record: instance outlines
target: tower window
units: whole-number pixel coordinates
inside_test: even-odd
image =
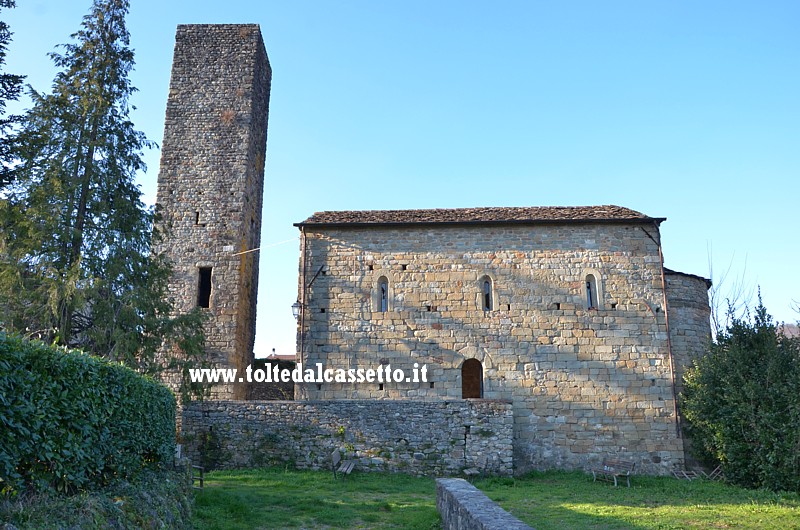
[[[199,274],[198,289],[197,306],[204,308],[210,308],[210,300],[212,288],[212,267],[199,267]]]

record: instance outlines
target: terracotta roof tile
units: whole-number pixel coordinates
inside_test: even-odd
[[[612,205],[572,207],[496,207],[414,210],[333,211],[318,212],[296,226],[335,225],[384,225],[407,224],[442,224],[487,223],[493,224],[581,222],[602,221],[634,221],[661,222],[664,218],[652,218],[631,209]]]

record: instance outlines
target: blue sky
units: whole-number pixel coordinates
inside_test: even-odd
[[[730,278],[743,275],[749,285],[760,285],[767,308],[778,320],[797,321],[793,301],[800,301],[800,247],[797,243],[800,163],[800,1],[498,1],[289,1],[133,0],[128,25],[136,54],[134,123],[152,140],[161,141],[176,25],[182,23],[260,23],[273,71],[266,171],[256,355],[293,352],[295,334],[290,308],[295,299],[299,250],[295,223],[320,210],[446,208],[453,207],[617,204],[668,220],[661,225],[667,267],[708,277],[711,247],[716,277],[731,265]],[[19,7],[1,13],[14,33],[5,70],[25,74],[35,89],[46,92],[56,72],[46,54],[69,39],[90,7],[89,0],[18,0]],[[154,202],[160,152],[147,152],[148,172],[139,178],[147,202]]]

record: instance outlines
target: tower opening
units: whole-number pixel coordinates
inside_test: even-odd
[[[212,267],[200,267],[199,270],[198,289],[197,306],[204,308],[210,308],[210,300],[212,288]]]

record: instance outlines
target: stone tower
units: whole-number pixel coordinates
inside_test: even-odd
[[[207,311],[206,349],[213,366],[244,369],[253,359],[259,252],[261,220],[271,70],[258,24],[242,25],[178,25],[166,114],[157,196],[164,239],[154,250],[165,253],[173,264],[174,274],[169,287],[177,313],[185,313],[198,306]],[[212,397],[218,399],[245,399],[246,384],[217,384],[212,389]],[[177,383],[178,374],[170,374],[167,378],[172,385]]]

